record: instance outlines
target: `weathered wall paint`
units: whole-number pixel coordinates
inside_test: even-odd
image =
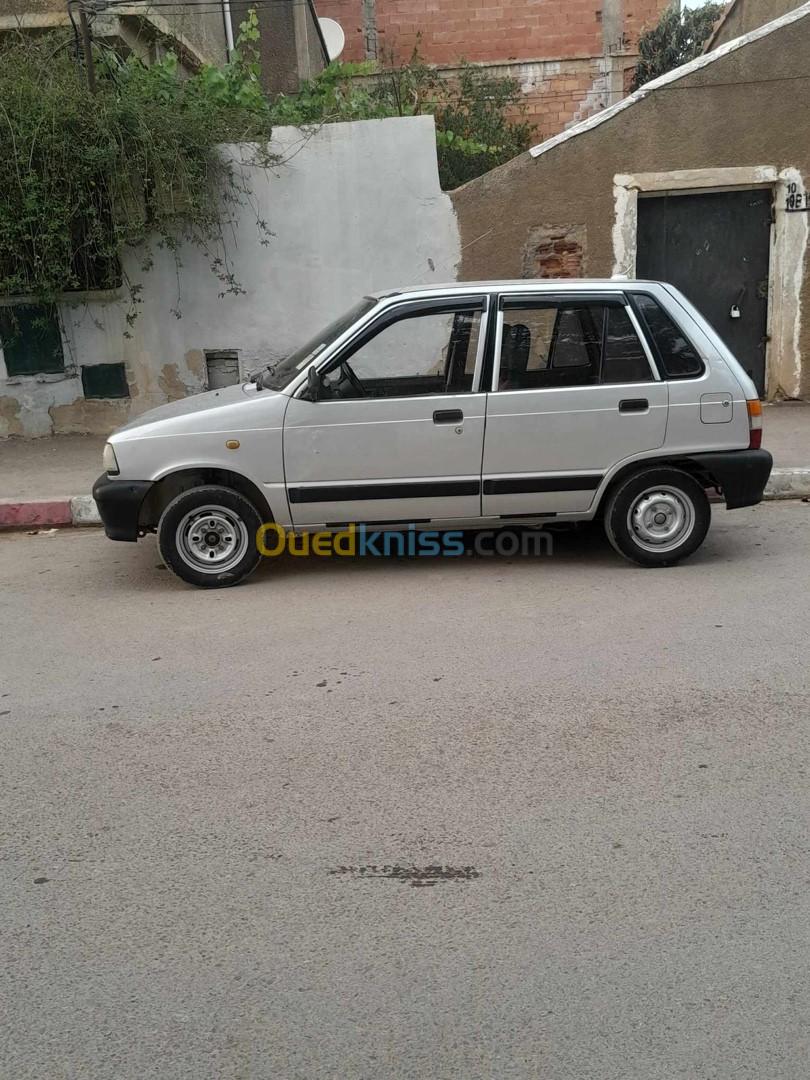
[[[67,373],[7,379],[0,351],[0,434],[44,435],[69,431],[109,432],[129,416],[205,388],[205,350],[237,350],[243,374],[290,352],[367,292],[454,278],[462,253],[451,199],[439,189],[433,117],[413,117],[326,126],[313,135],[286,127],[275,132],[274,147],[287,161],[270,175],[250,169],[253,206],[241,208],[227,243],[229,255],[244,295],[219,297],[222,287],[197,249],[183,250],[180,271],[165,252],[156,251],[154,267],[143,279],[142,310],[126,339],[125,303],[118,297],[62,306]],[[86,401],[81,392],[80,365],[98,363],[125,363],[131,395],[130,401]],[[140,258],[134,253],[125,266],[130,278],[140,280]],[[265,247],[255,218],[264,218],[273,234]]]
[[[749,33],[761,26],[801,6],[804,0],[734,0],[726,10],[716,26],[713,36],[708,43],[708,49],[712,50],[736,38]]]
[[[810,54],[810,5],[805,5],[808,15],[786,16],[785,24],[749,39],[743,46],[691,67],[681,78],[672,78],[607,117],[591,118],[584,130],[569,132],[499,168],[452,193],[461,228],[464,252],[460,277],[465,280],[518,277],[526,273],[525,249],[535,230],[546,222],[569,226],[585,239],[588,276],[609,276],[616,270],[633,273],[635,223],[632,218],[631,189],[613,186],[620,175],[769,166],[777,194],[788,174],[802,191],[810,184],[810,75],[805,58]],[[810,309],[810,275],[807,271],[807,214],[794,214],[783,231],[788,248],[774,247],[774,287],[783,290],[783,317],[776,356],[780,358],[769,393],[810,397],[810,362],[805,358],[796,376],[796,359],[810,357],[810,325],[801,312]],[[786,107],[785,86],[790,86],[790,107]]]

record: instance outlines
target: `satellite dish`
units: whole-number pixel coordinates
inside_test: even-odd
[[[343,29],[337,21],[330,18],[323,17],[318,20],[329,60],[331,62],[337,59],[343,51],[345,46],[345,35]]]

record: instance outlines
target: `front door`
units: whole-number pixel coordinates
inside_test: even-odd
[[[595,295],[591,297],[504,298],[499,316],[500,357],[496,357],[495,385],[488,402],[483,475],[483,511],[485,516],[502,517],[587,512],[606,472],[619,461],[661,447],[665,436],[668,407],[668,388],[657,377],[648,354],[637,333],[632,314],[620,297]]]
[[[362,336],[320,369],[316,401],[298,396],[289,401],[284,424],[285,473],[292,521],[295,527],[363,522],[403,523],[479,518],[486,394],[476,392],[476,370],[482,360],[486,303],[485,297],[404,304],[386,311]]]
[[[772,193],[764,188],[739,191],[643,197],[638,201],[637,278],[667,281],[684,293],[706,317],[754,381],[761,395],[765,393],[770,238],[772,215]]]

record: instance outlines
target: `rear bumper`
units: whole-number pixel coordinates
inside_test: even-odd
[[[144,499],[153,485],[151,481],[120,480],[103,474],[94,484],[92,492],[107,536],[113,540],[134,542],[139,538],[139,514]]]
[[[761,449],[749,449],[745,450],[713,452],[703,454],[691,455],[690,459],[709,475],[724,496],[727,508],[733,509],[756,505],[762,501],[765,489],[773,467],[772,455],[768,451]]]

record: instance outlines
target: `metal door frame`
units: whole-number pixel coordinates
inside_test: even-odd
[[[769,400],[781,392],[795,397],[800,395],[802,367],[797,318],[803,281],[805,255],[808,239],[808,214],[787,212],[786,207],[789,185],[796,184],[803,190],[802,175],[795,169],[778,170],[771,166],[681,170],[654,173],[620,174],[614,176],[615,219],[613,232],[614,276],[636,277],[638,206],[639,193],[678,195],[754,189],[770,189],[774,195],[774,212],[770,238],[768,275],[769,289],[766,325],[765,394]]]

